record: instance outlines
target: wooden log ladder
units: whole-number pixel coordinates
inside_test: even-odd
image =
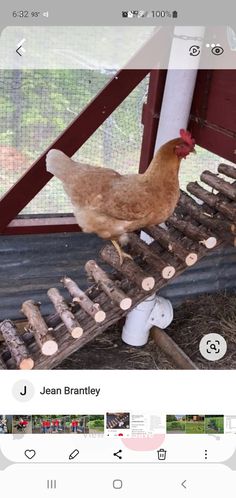
[[[106,244],[100,253],[101,260],[112,269],[106,273],[97,261],[88,261],[85,266],[85,270],[92,284],[85,293],[79,287],[69,276],[62,276],[61,282],[69,294],[66,301],[57,288],[50,288],[47,294],[55,309],[55,314],[44,318],[41,314],[40,305],[30,298],[22,304],[22,312],[27,319],[28,324],[22,333],[13,322],[6,318],[0,325],[0,369],[51,369],[59,365],[64,359],[89,342],[127,314],[130,310],[197,262],[211,251],[223,244],[231,244],[236,247],[236,168],[220,163],[217,174],[207,171],[202,172],[200,179],[207,187],[205,188],[197,182],[188,183],[187,189],[195,198],[182,191],[175,213],[166,221],[166,227],[153,226],[143,229],[155,240],[148,246],[136,233],[131,234],[128,249],[134,260],[126,259],[120,267],[118,254],[111,244]],[[157,344],[166,352],[170,348],[169,340],[155,331],[154,338],[158,335]],[[181,352],[176,344],[177,359],[176,365],[181,366]],[[183,354],[183,368],[191,363]],[[172,361],[174,355],[172,350]],[[221,177],[225,175],[227,179]]]

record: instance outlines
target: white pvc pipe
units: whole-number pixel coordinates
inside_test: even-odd
[[[160,117],[158,132],[155,147],[155,153],[159,148],[159,147],[168,141],[179,136],[179,130],[187,127],[196,79],[197,74],[197,70],[172,70],[168,71]]]
[[[142,346],[146,344],[148,340],[150,327],[149,321],[149,317],[155,305],[156,301],[156,295],[154,294],[138,305],[130,312],[128,313],[125,324],[123,328],[122,335],[122,340],[126,343],[133,346]]]
[[[167,75],[160,117],[157,137],[155,147],[155,151],[165,142],[179,136],[179,130],[182,128],[187,128],[199,63],[199,57],[191,57],[191,69],[169,69]],[[155,324],[159,319],[158,314],[163,312],[163,305],[166,309],[166,323],[170,323],[173,318],[173,314],[170,309],[171,303],[163,298],[161,298],[162,309],[155,293],[132,310],[127,316],[126,320],[122,333],[122,340],[126,343],[133,346],[142,346],[147,343],[151,326]],[[171,50],[169,67],[175,67],[174,62],[179,54],[179,38],[173,41]],[[191,35],[197,39],[204,36],[204,28],[200,27],[195,27]],[[175,35],[184,34],[184,29],[188,33],[189,28],[180,27],[175,29]],[[151,243],[152,239],[144,233],[140,237],[148,243]],[[185,42],[185,51],[186,49],[186,39]]]
[[[204,37],[204,27],[193,27],[190,32],[188,27],[179,27],[174,30],[174,35],[178,36],[186,34],[188,36],[191,32],[192,42],[188,41],[186,46],[186,40],[183,40],[183,46],[184,54],[188,53],[191,69],[170,69],[168,70],[164,92],[155,148],[156,152],[162,144],[170,140],[179,136],[179,130],[182,128],[187,128],[192,101],[196,80],[199,64],[199,56],[196,57],[189,55],[188,48],[192,45],[196,44],[201,47],[201,43],[199,39]],[[181,50],[181,46],[178,37],[175,44],[175,38],[172,46],[169,64],[170,68],[174,66],[174,61],[179,58],[179,54]],[[197,41],[194,43],[194,36]]]

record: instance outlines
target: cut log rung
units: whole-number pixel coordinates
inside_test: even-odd
[[[78,286],[72,279],[68,277],[64,277],[62,280],[63,285],[66,287],[72,297],[74,302],[78,303],[85,312],[94,319],[96,323],[100,323],[104,321],[106,317],[106,313],[102,310],[99,304],[93,303],[87,295]]]
[[[156,226],[143,228],[154,240],[149,246],[135,234],[130,234],[129,248],[134,259],[125,259],[121,266],[118,254],[113,245],[107,244],[100,253],[102,260],[113,269],[112,274],[106,272],[93,260],[88,261],[85,266],[86,274],[95,282],[86,292],[80,289],[77,282],[66,276],[61,280],[72,303],[68,303],[57,288],[53,287],[48,290],[48,295],[57,313],[46,318],[41,315],[39,304],[30,299],[22,303],[22,311],[28,320],[27,333],[21,332],[11,320],[4,320],[0,326],[0,369],[12,368],[27,369],[45,369],[54,368],[75,351],[92,340],[98,335],[127,314],[132,307],[138,304],[158,290],[199,260],[213,248],[226,243],[236,244],[236,182],[231,183],[206,170],[200,178],[219,192],[214,194],[205,189],[196,182],[191,182],[186,189],[201,201],[201,205],[186,193],[182,192],[175,212],[166,223],[166,229]],[[217,170],[230,178],[236,179],[236,168],[221,164]],[[166,341],[163,333],[157,345],[166,353]]]
[[[35,340],[39,347],[42,353],[47,356],[50,356],[56,353],[58,349],[57,343],[54,337],[52,336],[51,331],[47,326],[40,312],[39,307],[39,303],[37,303],[32,300],[29,300],[24,302],[22,306],[22,310],[23,314],[27,317],[29,324],[31,330],[35,338]]]
[[[32,369],[34,366],[34,361],[31,357],[29,352],[21,337],[19,336],[15,327],[11,320],[4,320],[0,325],[0,329],[3,337],[11,353],[11,355],[14,360],[16,364],[17,368],[24,370],[25,369]]]
[[[230,199],[234,200],[235,202],[236,198],[236,187],[232,184],[219,177],[213,173],[209,171],[205,171],[201,174],[200,178],[203,182],[220,192]]]
[[[85,269],[89,276],[90,276],[100,285],[102,289],[111,300],[123,310],[129,310],[132,304],[132,299],[128,296],[120,289],[117,286],[101,268],[97,265],[96,261],[90,260],[85,264]]]
[[[224,215],[227,219],[232,221],[236,219],[236,203],[225,200],[220,199],[217,195],[213,194],[206,190],[197,183],[199,182],[190,182],[187,187],[188,191],[189,192],[202,201],[211,208],[215,209],[215,210]]]
[[[53,303],[56,310],[71,336],[76,339],[80,337],[83,333],[83,329],[76,318],[71,311],[69,307],[63,297],[60,293],[56,288],[50,288],[47,293],[49,298]]]

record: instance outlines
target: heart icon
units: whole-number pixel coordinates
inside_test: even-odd
[[[35,450],[31,450],[27,449],[24,453],[26,457],[30,460],[34,458],[36,454],[36,451]]]

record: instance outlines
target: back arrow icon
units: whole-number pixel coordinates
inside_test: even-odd
[[[16,53],[20,56],[22,56],[22,54],[20,52],[20,48],[21,50],[22,46],[20,46],[16,49]]]
[[[181,484],[182,487],[183,485],[184,489],[187,489],[186,482],[188,481],[184,480]]]
[[[24,38],[19,42],[18,41],[16,52],[19,56],[20,56],[24,55],[20,52],[23,52],[24,54],[25,50],[23,47],[23,43],[27,40]]]

